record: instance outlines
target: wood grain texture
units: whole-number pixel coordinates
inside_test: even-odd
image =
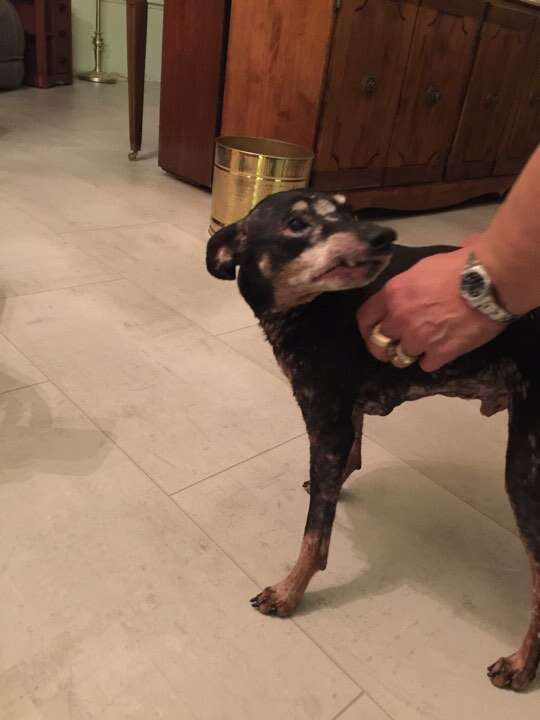
[[[328,0],[232,0],[222,125],[221,132],[225,135],[242,135],[268,137],[314,147],[324,76],[334,17],[334,1]]]
[[[490,194],[502,195],[510,189],[516,178],[515,176],[500,176],[487,178],[450,182],[443,182],[414,185],[355,190],[346,192],[348,200],[355,209],[368,208],[380,208],[409,211],[418,211],[452,206],[470,199]]]
[[[214,142],[218,129],[222,95],[224,54],[229,8],[229,0],[182,0],[182,2],[165,2],[164,22],[159,153],[159,165],[164,169],[180,177],[204,186],[211,186]]]
[[[492,174],[504,133],[511,116],[527,56],[527,50],[535,22],[535,13],[506,6],[491,5],[483,27],[476,59],[459,126],[449,161],[446,178],[450,180],[484,177]]]
[[[498,156],[495,168],[495,175],[502,175],[520,172],[535,149],[540,142],[540,14],[536,21],[535,31],[530,42],[526,68],[531,72],[524,72],[523,90],[519,94],[512,120],[508,125],[507,132]]]
[[[327,94],[315,164],[316,182],[338,185],[343,188],[381,184],[395,116],[398,104],[418,8],[418,0],[344,0],[337,22],[330,68]]]
[[[482,5],[458,0],[424,0],[418,13],[407,71],[395,124],[384,180],[385,185],[416,183],[441,180],[444,174],[445,165],[455,133],[469,79],[483,16]]]

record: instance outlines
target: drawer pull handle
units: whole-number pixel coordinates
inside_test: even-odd
[[[428,87],[427,91],[425,96],[426,102],[429,106],[433,106],[442,100],[442,92],[437,86],[433,85]]]
[[[367,75],[362,81],[360,86],[362,93],[367,96],[372,96],[376,92],[377,86],[377,78],[372,75]]]
[[[499,96],[495,94],[488,94],[485,99],[485,106],[489,109],[495,109],[497,106],[499,102]]]

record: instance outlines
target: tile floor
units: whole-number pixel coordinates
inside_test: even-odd
[[[306,440],[300,415],[249,312],[232,285],[207,277],[203,260],[210,196],[164,175],[155,164],[158,86],[148,86],[145,153],[138,163],[127,162],[126,86],[94,87],[82,84],[45,91],[26,89],[0,96],[0,720],[241,720],[245,719],[376,720],[527,719],[540,714],[540,686],[521,696],[494,690],[485,678],[485,665],[517,647],[528,619],[528,569],[503,490],[505,418],[481,419],[476,404],[435,398],[402,408],[387,419],[370,419],[366,428],[365,469],[350,480],[339,508],[329,570],[317,577],[295,619],[283,621],[257,615],[246,601],[261,587],[279,578],[295,557],[305,517]],[[406,243],[457,242],[465,232],[485,227],[496,208],[491,204],[477,204],[447,212],[390,218]]]

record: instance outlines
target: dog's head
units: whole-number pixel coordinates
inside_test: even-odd
[[[270,195],[262,201],[243,219],[218,231],[209,241],[207,249],[207,268],[212,275],[221,279],[234,280],[237,275],[242,294],[258,315],[267,311],[281,312],[311,301],[322,293],[362,287],[374,280],[389,262],[392,244],[397,236],[392,229],[358,221],[343,195],[320,193],[307,190],[294,190]]]

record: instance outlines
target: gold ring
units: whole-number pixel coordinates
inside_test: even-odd
[[[404,369],[410,366],[415,363],[418,358],[407,354],[404,352],[400,344],[397,344],[394,349],[393,355],[390,359],[391,363],[397,368]]]
[[[378,323],[373,329],[370,336],[370,339],[373,344],[379,348],[387,350],[395,345],[395,341],[391,338],[385,335],[381,331],[381,323]]]

